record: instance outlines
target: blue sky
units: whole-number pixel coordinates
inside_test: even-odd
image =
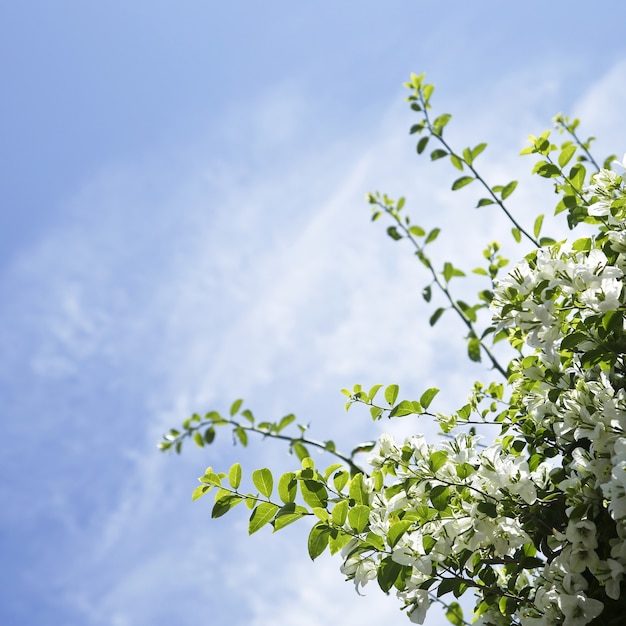
[[[464,361],[460,328],[427,328],[430,311],[419,295],[426,280],[405,249],[386,238],[382,224],[371,224],[364,194],[375,189],[405,196],[417,223],[444,228],[437,253],[470,268],[487,242],[506,235],[506,224],[494,214],[474,211],[472,189],[452,197],[447,190],[455,174],[446,166],[418,159],[407,131],[413,120],[401,85],[411,71],[425,72],[437,86],[434,107],[454,114],[449,136],[462,145],[488,140],[483,168],[494,181],[527,180],[531,162],[516,157],[528,134],[542,131],[558,111],[583,117],[583,132],[596,135],[598,155],[625,151],[626,49],[618,2],[604,2],[601,16],[582,3],[421,2],[116,2],[24,2],[0,6],[0,194],[0,329],[3,424],[0,494],[0,623],[21,625],[104,626],[227,624],[237,626],[405,623],[395,601],[372,588],[360,599],[338,571],[339,560],[307,560],[304,527],[247,537],[245,510],[212,522],[209,502],[191,503],[190,494],[206,465],[223,468],[240,459],[248,471],[265,465],[286,469],[292,461],[282,447],[257,443],[244,453],[223,434],[214,447],[170,458],[155,450],[160,434],[195,410],[225,409],[241,395],[257,415],[273,419],[293,411],[321,438],[331,437],[346,447],[390,427],[399,433],[437,431],[428,423],[373,424],[365,414],[343,413],[342,386],[397,382],[409,398],[432,386],[442,387],[438,409],[452,409],[463,402],[472,380],[486,375]],[[551,189],[532,180],[512,198],[517,211],[528,218],[550,209]]]

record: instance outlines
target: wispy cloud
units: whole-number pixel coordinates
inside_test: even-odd
[[[2,340],[13,362],[0,372],[6,386],[17,371],[29,381],[29,411],[39,416],[52,401],[55,421],[37,418],[35,432],[25,420],[8,426],[14,437],[31,436],[33,454],[24,460],[14,451],[4,458],[5,467],[18,467],[22,490],[40,488],[34,507],[11,495],[3,520],[25,517],[32,528],[53,518],[60,526],[57,543],[47,547],[32,574],[33,586],[56,570],[54,593],[80,614],[84,624],[195,624],[211,610],[216,622],[307,625],[331,620],[364,623],[372,617],[400,620],[396,604],[372,588],[364,601],[340,584],[337,559],[307,564],[302,530],[279,537],[245,537],[245,511],[234,511],[231,521],[208,522],[208,502],[189,503],[191,484],[206,464],[227,464],[244,453],[227,445],[173,459],[157,456],[152,445],[160,432],[196,409],[225,408],[234,397],[244,395],[259,414],[275,417],[293,410],[313,425],[315,436],[332,436],[342,443],[375,436],[382,426],[401,434],[417,428],[435,434],[432,424],[403,422],[372,425],[365,414],[343,413],[339,388],[355,383],[396,382],[411,396],[432,385],[442,387],[441,408],[452,409],[462,402],[479,370],[466,364],[461,339],[443,327],[427,328],[431,309],[419,295],[427,279],[408,249],[387,239],[380,223],[370,224],[363,193],[373,189],[407,195],[407,208],[424,227],[443,226],[442,236],[432,249],[440,260],[479,264],[478,244],[510,236],[504,219],[474,208],[474,185],[458,195],[447,192],[454,175],[447,167],[416,162],[406,130],[411,121],[401,104],[391,105],[386,119],[363,135],[344,137],[296,160],[289,149],[312,127],[311,112],[280,91],[247,120],[247,133],[255,137],[253,160],[201,156],[212,133],[176,156],[112,168],[83,188],[62,223],[34,248],[27,251],[1,279],[15,293],[15,302],[4,306]],[[531,165],[515,157],[527,133],[549,125],[538,113],[542,97],[555,98],[559,88],[547,79],[538,91],[528,77],[511,77],[478,104],[460,96],[454,107],[469,112],[450,133],[462,144],[488,139],[495,147],[482,161],[490,181],[523,178]],[[626,147],[626,136],[616,136],[624,104],[623,65],[618,65],[573,107],[590,128],[610,129],[614,140]],[[532,185],[512,199],[525,217],[531,218],[552,194]],[[282,448],[255,446],[248,463],[288,465]],[[34,466],[47,468],[42,490],[30,477]],[[504,112],[510,121],[502,135],[493,120]],[[7,403],[20,407],[20,388]],[[263,162],[264,148],[277,162]]]

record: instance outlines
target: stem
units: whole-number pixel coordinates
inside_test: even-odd
[[[447,287],[441,281],[429,261],[428,267],[435,283],[445,295],[451,306],[456,312],[471,332],[479,341],[482,348],[490,360],[494,368],[500,372],[505,379],[509,379],[507,373],[488,347],[479,336],[472,323],[458,306],[452,297]],[[391,215],[405,235],[412,243],[418,252],[423,253],[422,249],[397,214],[395,214],[384,204],[377,200],[377,205],[388,214]]]
[[[420,88],[419,95],[426,123],[431,135],[437,138],[451,156],[452,154],[461,161],[466,164],[474,176],[483,186],[497,205],[501,208],[507,217],[518,230],[522,234],[536,247],[541,247],[539,242],[520,225],[506,207],[500,198],[498,198],[491,188],[479,174],[475,168],[462,157],[454,152],[451,146],[444,140],[442,135],[435,132],[427,112],[428,107]]]

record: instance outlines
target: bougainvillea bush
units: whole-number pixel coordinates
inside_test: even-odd
[[[451,624],[546,626],[623,625],[626,621],[626,368],[625,355],[626,195],[623,174],[626,162],[610,157],[599,166],[590,152],[590,142],[577,136],[578,121],[556,116],[556,130],[532,137],[522,153],[534,157],[533,171],[555,187],[556,213],[566,220],[572,236],[559,242],[541,235],[543,216],[538,216],[529,228],[518,222],[506,204],[518,183],[491,186],[477,170],[476,162],[486,143],[456,151],[443,136],[451,115],[431,115],[432,86],[421,76],[411,75],[408,102],[420,119],[410,130],[419,137],[416,152],[449,161],[459,172],[452,191],[471,184],[481,189],[477,204],[503,211],[510,220],[514,240],[531,242],[533,250],[512,267],[501,255],[497,242],[484,249],[485,265],[472,270],[485,281],[473,304],[455,298],[450,282],[466,273],[447,261],[440,271],[427,252],[440,230],[426,231],[404,214],[404,199],[395,200],[377,193],[368,195],[374,220],[388,219],[387,235],[410,244],[430,279],[422,294],[427,302],[438,290],[446,305],[435,309],[429,321],[433,326],[449,309],[465,323],[468,356],[502,377],[499,382],[475,383],[467,403],[450,415],[432,410],[438,388],[426,389],[419,399],[401,399],[397,384],[344,390],[348,405],[366,405],[374,420],[424,414],[438,421],[443,437],[432,443],[417,433],[401,442],[384,433],[375,444],[356,447],[349,455],[339,452],[332,441],[313,441],[291,414],[274,423],[257,421],[238,399],[226,417],[216,412],[193,416],[164,436],[160,449],[180,451],[186,438],[202,446],[213,443],[218,426],[228,427],[244,447],[250,434],[283,439],[299,461],[298,467],[276,478],[267,467],[252,472],[252,489],[242,488],[242,466],[236,462],[226,473],[208,468],[193,493],[194,500],[213,492],[213,517],[220,517],[242,502],[250,509],[250,534],[269,524],[277,531],[296,521],[311,521],[307,552],[314,559],[327,549],[341,558],[341,570],[358,590],[374,579],[384,592],[394,592],[411,622],[423,624],[433,601],[442,604]],[[321,447],[337,462],[319,469],[308,451]],[[469,592],[477,597],[473,617],[464,616],[457,599]],[[496,355],[496,343],[509,343],[513,359],[503,364]],[[485,424],[495,425],[498,435],[486,441],[475,433]]]

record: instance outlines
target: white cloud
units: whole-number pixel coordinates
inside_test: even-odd
[[[507,223],[492,212],[473,210],[475,183],[463,194],[446,191],[455,174],[449,168],[415,161],[403,107],[394,104],[380,128],[290,163],[284,157],[255,171],[220,159],[202,162],[185,175],[166,175],[167,162],[152,161],[137,167],[107,172],[83,189],[66,221],[37,249],[27,251],[5,280],[21,285],[17,297],[31,315],[27,325],[5,329],[5,339],[29,366],[36,395],[90,382],[110,399],[104,406],[114,432],[101,448],[92,447],[91,462],[108,475],[107,500],[86,523],[73,511],[66,524],[76,535],[64,543],[72,550],[55,590],[82,612],[88,624],[172,623],[175,606],[178,624],[196,624],[211,603],[230,624],[306,626],[331,620],[364,624],[373,616],[399,619],[397,603],[372,589],[364,601],[341,586],[337,559],[308,565],[302,534],[246,539],[243,508],[232,513],[233,522],[208,522],[208,502],[191,506],[187,498],[194,477],[209,463],[228,463],[244,453],[222,446],[205,453],[191,451],[182,459],[163,459],[139,447],[192,411],[216,406],[222,409],[236,396],[245,395],[258,413],[274,417],[295,409],[316,431],[347,442],[375,436],[380,428],[393,428],[399,435],[417,427],[433,433],[433,426],[408,421],[372,426],[366,415],[342,414],[340,388],[353,383],[398,382],[407,394],[417,394],[433,384],[442,388],[441,405],[450,410],[462,402],[478,370],[467,365],[458,335],[443,324],[430,331],[426,322],[432,310],[419,295],[428,279],[407,248],[386,238],[381,223],[370,224],[363,194],[372,187],[397,195],[407,193],[407,209],[424,227],[444,226],[433,252],[440,261],[479,263],[476,245],[507,236]],[[538,99],[556,90],[548,80],[537,93],[529,80],[513,77],[477,105],[460,98],[455,107],[469,112],[454,132],[461,143],[489,139],[495,147],[481,160],[490,181],[523,177],[532,164],[514,157],[525,135],[549,124],[533,115]],[[256,131],[255,150],[295,143],[306,126],[297,115],[297,103],[285,107],[281,95],[275,106],[268,100],[250,127]],[[625,94],[619,80],[624,66],[616,66],[574,109],[589,118],[588,125],[602,121],[616,136]],[[534,186],[513,196],[513,205],[530,218],[550,195]],[[132,388],[144,417],[120,415],[110,396],[127,393]],[[248,462],[283,464],[282,448],[255,447]],[[504,110],[510,122],[501,137],[493,118]],[[73,428],[71,396],[63,407],[69,417],[54,426]],[[71,464],[62,477],[70,482],[81,468]],[[46,568],[60,557],[52,546]],[[78,506],[63,500],[60,509]],[[89,460],[90,441],[82,442]],[[511,125],[522,118],[524,129]]]

